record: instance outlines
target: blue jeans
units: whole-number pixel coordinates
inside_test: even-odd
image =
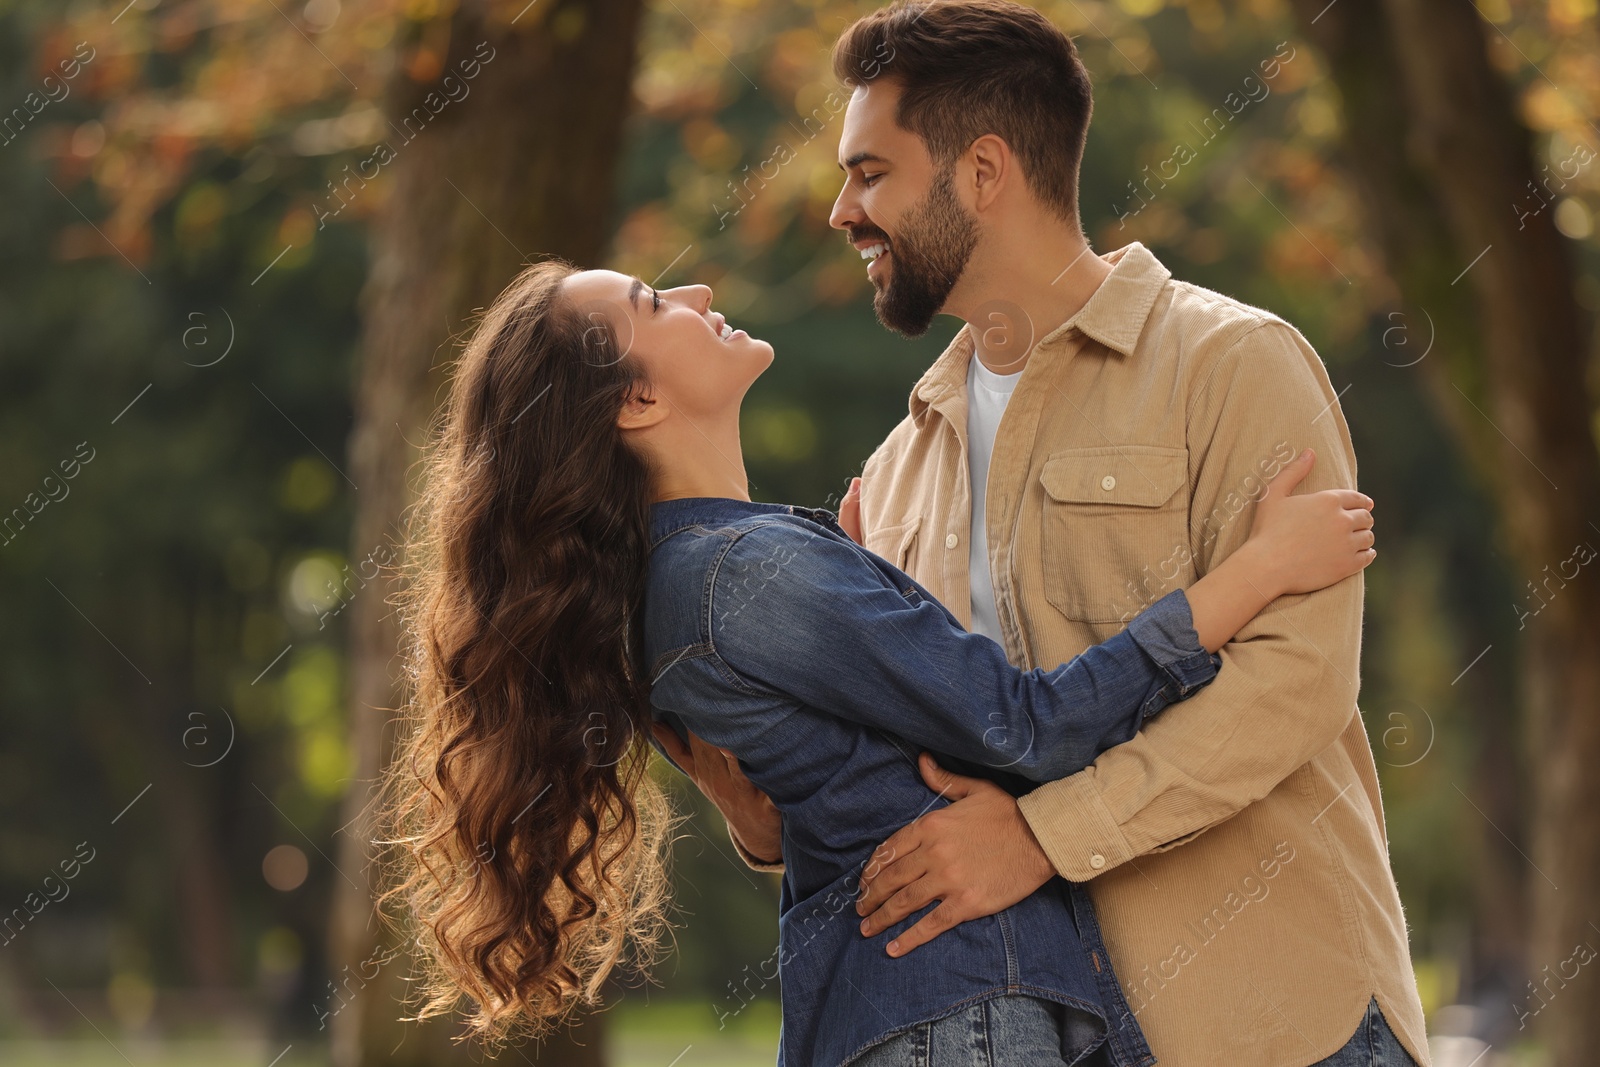
[[[1331,1056],[1316,1063],[1311,1067],[1418,1067],[1416,1061],[1404,1048],[1382,1015],[1375,997],[1369,1001],[1365,1016],[1350,1041]]]
[[[952,1015],[911,1027],[849,1061],[849,1067],[1071,1067],[1073,1062],[1064,1057],[1065,1027],[1086,1024],[1084,1015],[1051,1001],[1024,995],[1005,995],[982,1001]],[[1107,1062],[1103,1043],[1093,1054],[1076,1062],[1081,1066]],[[1082,1034],[1073,1045],[1081,1048]]]
[[[1063,1009],[1059,1004],[1027,996],[1004,996],[979,1003],[963,1011],[929,1023],[920,1024],[872,1048],[849,1063],[849,1067],[1000,1067],[1069,1064],[1061,1054]],[[1419,1067],[1385,1021],[1374,996],[1349,1043],[1312,1067]],[[1078,1067],[1107,1062],[1105,1046],[1101,1046]]]

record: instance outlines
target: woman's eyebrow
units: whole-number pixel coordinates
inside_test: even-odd
[[[638,310],[637,298],[644,288],[644,284],[640,278],[633,278],[629,289],[628,296],[629,301],[636,311]]]

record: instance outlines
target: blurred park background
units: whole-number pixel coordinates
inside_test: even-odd
[[[548,253],[673,285],[704,281],[731,322],[775,343],[778,358],[747,399],[744,440],[756,498],[832,507],[957,324],[910,343],[877,326],[860,258],[827,226],[843,100],[826,63],[833,36],[871,4],[834,0],[0,0],[0,773],[0,1062],[7,1064],[367,1065],[468,1063],[445,1026],[398,1023],[407,960],[371,921],[363,803],[390,741],[395,635],[383,570],[402,534],[408,472],[462,333],[521,263]],[[1097,87],[1081,189],[1081,219],[1097,252],[1141,240],[1180,277],[1269,309],[1297,324],[1324,357],[1356,440],[1361,488],[1377,499],[1383,550],[1368,576],[1362,709],[1381,773],[1390,843],[1438,1066],[1600,1063],[1600,736],[1600,492],[1594,407],[1600,69],[1595,0],[1040,0],[1039,7],[1075,38]],[[772,1063],[776,1048],[775,881],[736,862],[721,821],[677,788],[693,818],[676,847],[677,951],[645,982],[631,977],[568,1039],[507,1049],[505,1062],[671,1066]]]

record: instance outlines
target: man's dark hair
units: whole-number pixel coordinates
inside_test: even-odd
[[[1038,11],[1007,0],[900,0],[857,21],[842,33],[831,54],[835,76],[851,88],[888,78],[903,89],[895,118],[900,127],[921,136],[936,164],[947,167],[979,137],[992,133],[1004,139],[1018,158],[1027,185],[1038,198],[1063,218],[1076,222],[1078,173],[1092,110],[1091,82],[1071,40]]]

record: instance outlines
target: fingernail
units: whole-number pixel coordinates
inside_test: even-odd
[[[894,956],[899,955],[899,945],[898,941],[891,941],[886,948],[889,955]]]
[[[871,927],[870,922],[864,921],[860,924],[860,931],[863,936],[871,936]]]

